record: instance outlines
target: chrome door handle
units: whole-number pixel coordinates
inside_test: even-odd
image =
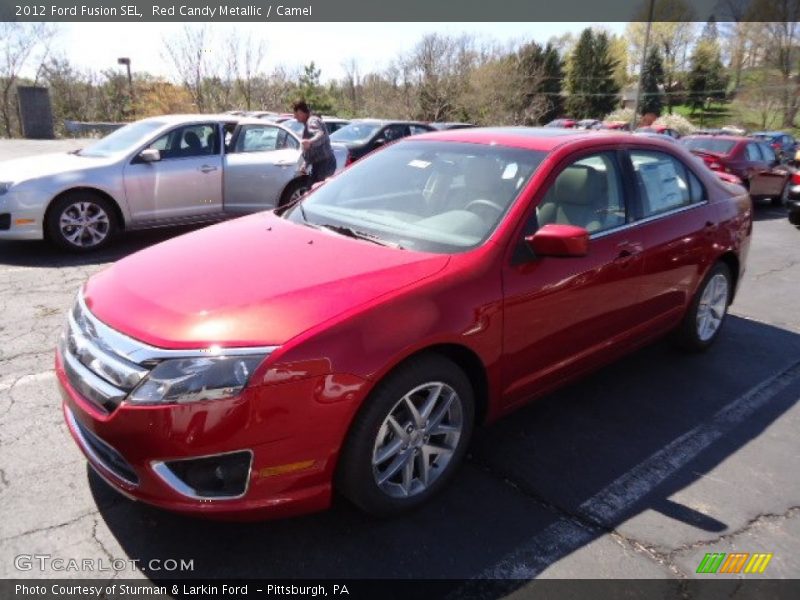
[[[217,167],[208,165],[204,165],[199,168],[200,172],[207,173],[218,170],[217,169]]]

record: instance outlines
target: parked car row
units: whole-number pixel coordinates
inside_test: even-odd
[[[78,294],[56,353],[56,371],[67,428],[93,468],[120,493],[162,508],[204,516],[250,518],[280,517],[327,508],[337,493],[371,514],[388,515],[418,507],[446,487],[465,458],[473,431],[548,392],[668,334],[689,351],[704,351],[717,339],[744,272],[752,229],[752,205],[744,188],[725,185],[679,144],[646,136],[519,128],[468,129],[428,132],[388,145],[387,128],[421,124],[372,121],[360,125],[358,141],[383,139],[385,147],[315,188],[297,203],[196,231],[126,257],[91,277]],[[183,184],[203,180],[197,173]]]

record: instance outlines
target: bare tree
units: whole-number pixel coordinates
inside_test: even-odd
[[[181,35],[175,38],[164,38],[164,58],[171,63],[181,83],[187,88],[198,111],[204,112],[213,110],[215,104],[219,102],[215,89],[222,83],[220,75],[220,63],[225,61],[211,49],[217,46],[212,41],[212,37],[207,26],[185,25]]]
[[[753,18],[764,22],[768,47],[767,62],[779,71],[781,79],[780,99],[783,116],[783,127],[793,127],[795,118],[800,108],[800,77],[793,72],[797,64],[796,47],[800,39],[800,28],[797,23],[800,19],[800,0],[757,0],[753,6]]]
[[[14,133],[13,121],[16,113],[14,98],[14,93],[22,72],[34,59],[38,52],[38,60],[40,64],[46,59],[52,39],[56,31],[51,24],[43,23],[0,22],[0,116],[3,128],[1,134],[11,137]]]

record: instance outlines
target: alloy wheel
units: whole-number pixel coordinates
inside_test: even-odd
[[[716,273],[708,282],[703,292],[698,306],[696,322],[698,338],[704,342],[710,340],[717,332],[726,313],[729,296],[729,280],[723,273]]]
[[[59,219],[59,229],[62,236],[65,240],[76,247],[87,248],[101,244],[109,235],[111,227],[111,222],[108,214],[103,207],[94,202],[84,201],[78,201],[67,206],[62,212]]]
[[[402,498],[421,494],[445,471],[452,458],[464,429],[464,413],[461,399],[453,388],[443,382],[430,382],[419,386],[410,391],[397,402],[381,424],[373,447],[372,466],[375,482],[382,491],[391,497]]]

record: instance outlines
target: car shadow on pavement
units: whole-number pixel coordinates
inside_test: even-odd
[[[800,354],[800,335],[753,321],[730,316],[715,347],[701,355],[679,353],[667,341],[656,343],[475,433],[468,459],[451,486],[426,506],[410,514],[386,520],[366,516],[341,499],[327,512],[288,520],[247,523],[203,521],[167,513],[123,498],[89,470],[89,483],[105,523],[129,557],[145,563],[154,558],[194,559],[194,572],[167,574],[171,577],[232,578],[415,578],[468,579],[486,573],[522,549],[529,548],[531,564],[520,579],[507,581],[501,594],[512,591],[556,562],[644,513],[687,528],[693,539],[710,539],[730,528],[721,511],[725,498],[704,511],[681,504],[673,496],[699,479],[759,435],[797,401],[800,380],[795,379],[746,418],[726,421],[728,429],[681,464],[670,465],[692,442],[692,432],[714,431],[715,415],[725,414],[754,388],[789,367]],[[560,523],[579,524],[582,535],[557,537],[540,546],[530,544]],[[618,503],[615,509],[603,509],[602,502]],[[144,571],[153,581],[164,575]],[[652,462],[664,452],[665,461]]]
[[[788,209],[784,206],[774,206],[767,200],[754,203],[753,217],[754,221],[766,221],[783,219],[788,220]]]
[[[84,265],[93,265],[114,262],[130,254],[178,236],[201,228],[203,225],[169,227],[120,233],[108,246],[95,252],[81,253],[74,253],[61,249],[54,245],[44,241],[0,241],[0,265],[36,268],[68,267]]]

